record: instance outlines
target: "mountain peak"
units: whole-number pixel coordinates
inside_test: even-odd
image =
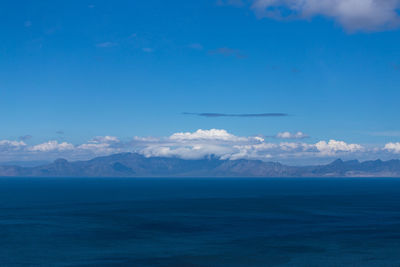
[[[341,159],[339,158],[335,160],[328,165],[337,165],[342,164],[345,162]]]

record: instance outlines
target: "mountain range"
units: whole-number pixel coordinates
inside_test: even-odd
[[[206,158],[194,160],[188,160],[176,158],[158,157],[146,157],[142,155],[134,153],[122,153],[103,157],[99,157],[86,161],[78,161],[70,162],[64,159],[57,159],[52,163],[34,167],[27,167],[4,165],[0,167],[0,176],[15,177],[400,177],[400,160],[395,160],[383,161],[379,160],[360,162],[358,160],[344,161],[339,159],[327,165],[305,166],[290,166],[275,162],[266,162],[258,160],[249,160],[245,159],[233,160],[224,160],[211,156]]]

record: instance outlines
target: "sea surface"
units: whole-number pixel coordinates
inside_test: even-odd
[[[372,178],[300,178],[296,179],[278,178],[269,179],[251,178],[82,178],[0,178],[0,266],[400,266],[400,179]]]

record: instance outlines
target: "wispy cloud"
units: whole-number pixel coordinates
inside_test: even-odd
[[[195,50],[203,50],[203,45],[202,45],[199,43],[191,43],[193,44],[189,44],[188,47]]]
[[[265,17],[279,20],[296,19],[303,19],[307,20],[317,16],[325,16],[332,19],[342,26],[348,31],[352,32],[357,31],[377,31],[400,27],[400,20],[398,10],[400,7],[400,0],[310,0],[255,0],[250,8],[255,12],[257,16],[261,18]]]
[[[240,59],[247,58],[247,55],[243,54],[240,50],[228,48],[229,47],[222,47],[214,50],[210,50],[209,53],[211,55],[222,55],[227,57],[232,56],[233,56]]]
[[[392,137],[400,137],[400,131],[381,131],[377,132],[374,132],[368,133],[373,136]]]
[[[301,70],[297,68],[293,68],[290,70],[294,73],[298,73],[302,71]]]
[[[185,112],[182,114],[187,115],[194,115],[204,117],[249,117],[256,117],[254,118],[261,117],[282,117],[289,116],[289,114],[285,113],[255,113],[253,114],[249,113],[239,114],[219,113],[195,113]]]
[[[147,47],[141,49],[143,50],[143,51],[147,53],[151,53],[155,50],[154,49]]]
[[[29,21],[25,21],[24,26],[28,28],[32,26],[32,22],[28,20]]]
[[[103,48],[107,48],[114,47],[118,45],[116,42],[104,42],[96,44],[96,47]]]
[[[400,6],[400,0],[250,0],[246,1],[236,0],[217,0],[217,5],[222,6],[230,5],[233,6],[247,6],[260,18],[268,18],[278,20],[309,20],[315,17],[323,16],[333,20],[347,31],[352,32],[362,31],[366,32],[387,30],[400,27],[400,16],[399,12]]]
[[[397,71],[400,71],[400,64],[392,64],[393,69]]]

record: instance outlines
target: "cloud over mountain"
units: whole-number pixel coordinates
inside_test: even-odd
[[[26,143],[22,141],[16,141],[4,140],[0,140],[0,152],[4,151],[5,152],[19,150],[25,147],[26,147]]]
[[[195,140],[211,140],[232,141],[240,141],[246,140],[246,138],[234,136],[234,135],[229,133],[225,130],[215,129],[205,130],[199,129],[193,133],[189,132],[181,132],[172,134],[169,139],[174,140],[180,141]]]
[[[400,142],[395,142],[397,143],[387,143],[384,148],[386,150],[391,152],[400,154]]]
[[[364,147],[358,144],[348,144],[342,141],[330,140],[329,142],[323,141],[321,141],[315,144],[316,148],[323,154],[327,155],[331,155],[336,153],[339,152],[355,152],[362,151]]]
[[[75,148],[74,145],[71,144],[66,142],[58,143],[58,141],[53,140],[47,142],[30,147],[29,150],[32,151],[48,152],[51,151],[61,151],[72,150]]]
[[[301,132],[294,133],[282,132],[275,135],[285,139],[299,139],[295,141],[278,142],[276,138],[267,139],[260,136],[237,136],[223,129],[199,129],[192,132],[178,132],[166,137],[134,137],[128,140],[122,140],[113,136],[97,136],[82,144],[74,144],[66,142],[59,142],[54,140],[34,145],[28,145],[22,141],[16,141],[4,140],[0,141],[0,161],[8,161],[23,157],[24,159],[47,160],[62,157],[73,160],[90,158],[96,156],[125,152],[135,152],[150,157],[173,157],[187,159],[197,159],[213,155],[223,159],[253,159],[283,161],[290,159],[295,159],[300,162],[305,159],[318,159],[338,157],[358,158],[362,159],[376,157],[392,158],[400,153],[400,143],[389,143],[382,147],[367,147],[360,144],[355,144],[337,140],[321,141],[313,143],[301,141],[306,135]]]

